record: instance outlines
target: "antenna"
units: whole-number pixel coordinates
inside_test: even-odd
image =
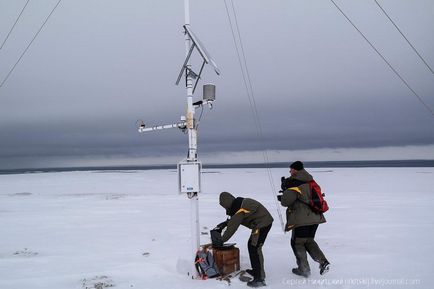
[[[193,96],[204,68],[205,64],[210,64],[218,76],[220,72],[215,62],[207,51],[204,46],[190,28],[189,0],[184,0],[185,12],[185,25],[183,26],[185,38],[186,56],[176,82],[177,86],[184,74],[187,93],[187,111],[185,116],[181,116],[180,121],[171,124],[151,126],[149,127],[142,121],[139,122],[138,131],[141,133],[172,128],[177,128],[184,132],[188,132],[188,153],[186,158],[178,163],[178,176],[179,194],[186,194],[190,200],[191,208],[191,230],[192,252],[191,267],[188,275],[194,278],[197,274],[194,264],[194,257],[200,245],[199,216],[198,197],[198,193],[201,192],[201,177],[202,165],[197,156],[197,134],[198,124],[194,118],[195,110],[206,105],[211,109],[215,100],[215,95],[216,87],[212,84],[207,84],[203,86],[203,95],[202,99],[193,103]],[[196,48],[203,61],[198,74],[192,70],[190,61],[192,53]]]

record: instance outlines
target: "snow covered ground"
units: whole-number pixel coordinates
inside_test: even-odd
[[[191,280],[185,274],[185,265],[190,249],[190,205],[187,197],[177,194],[177,175],[175,170],[153,170],[149,171],[72,172],[0,175],[0,289],[104,288],[112,286],[118,288],[227,288],[228,283],[216,280]],[[316,265],[311,259],[312,277],[305,279],[291,274],[290,269],[296,265],[290,246],[290,234],[282,234],[268,179],[265,169],[219,169],[205,170],[203,177],[204,191],[200,196],[201,231],[205,232],[225,219],[224,211],[218,204],[218,195],[224,189],[238,196],[251,197],[263,202],[276,219],[264,247],[268,288],[433,288],[432,276],[434,264],[434,168],[331,168],[309,170],[325,192],[331,209],[326,215],[328,222],[320,226],[316,239],[333,266],[327,275],[320,276]],[[242,226],[232,239],[241,250],[241,267],[250,268],[246,245],[250,231]],[[280,184],[280,177],[288,174],[287,169],[271,169],[276,185]],[[230,286],[234,288],[247,288],[245,283],[235,279]],[[209,243],[209,235],[202,235],[202,243]]]

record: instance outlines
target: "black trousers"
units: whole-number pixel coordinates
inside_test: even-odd
[[[294,231],[293,238],[314,238],[317,230],[318,228],[318,224],[313,224],[315,225],[303,226],[297,227],[294,229],[292,230]]]
[[[265,278],[264,264],[264,260],[262,252],[262,247],[271,228],[273,224],[269,224],[271,225],[259,229],[258,228],[259,232],[253,232],[251,236],[248,241],[248,247],[249,255],[254,277],[257,280],[264,280]]]
[[[321,264],[322,263],[327,260],[325,256],[314,239],[318,227],[318,223],[314,225],[304,226],[298,227],[293,229],[291,241],[291,246],[295,255],[297,264],[299,269],[304,272],[310,272],[309,264],[307,258],[307,254],[309,254],[313,260]]]

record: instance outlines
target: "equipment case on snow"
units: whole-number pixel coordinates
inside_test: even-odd
[[[220,274],[223,275],[231,273],[235,271],[240,270],[240,265],[239,248],[238,248],[234,246],[230,246],[232,247],[222,248],[212,248],[213,254],[217,268],[218,268]]]

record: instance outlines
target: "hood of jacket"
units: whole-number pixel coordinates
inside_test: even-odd
[[[291,177],[297,180],[299,180],[303,182],[309,182],[313,180],[313,178],[306,170],[302,169],[303,170],[298,171],[296,175]]]
[[[220,195],[219,199],[219,203],[222,207],[226,209],[226,210],[228,213],[231,208],[233,201],[234,203],[235,198],[233,195],[228,192],[222,192]]]

